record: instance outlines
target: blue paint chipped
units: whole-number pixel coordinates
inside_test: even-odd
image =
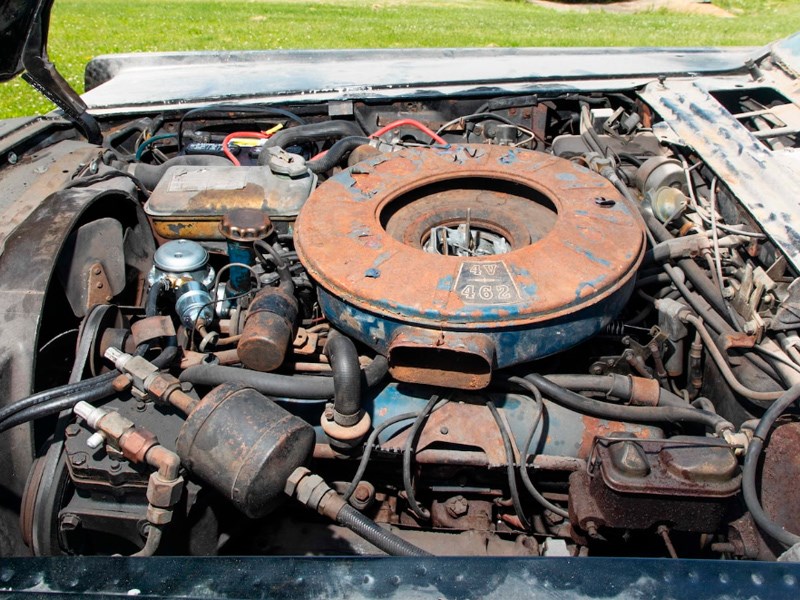
[[[452,287],[454,279],[452,275],[448,275],[439,280],[438,284],[436,289],[442,291],[450,291]]]
[[[515,163],[518,159],[518,155],[517,151],[512,149],[507,153],[499,158],[499,162],[502,164],[507,165]]]
[[[365,271],[365,277],[370,278],[379,278],[381,273],[378,269],[370,268]]]
[[[378,267],[384,263],[392,257],[392,253],[388,252],[383,252],[377,256],[373,262],[371,270],[377,271]]]
[[[577,176],[571,173],[559,173],[555,176],[557,180],[564,181],[575,181],[577,178]],[[578,186],[581,187],[586,187],[584,186]]]
[[[594,254],[594,253],[587,249],[579,247],[569,242],[564,242],[566,246],[589,259],[590,260],[605,267],[611,267],[611,262],[605,259]]]
[[[600,275],[594,279],[586,282],[581,283],[576,290],[575,295],[576,300],[580,299],[584,289],[590,288],[597,289],[600,284],[606,279],[606,275]]]

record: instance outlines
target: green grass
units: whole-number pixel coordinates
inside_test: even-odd
[[[715,0],[716,4],[737,14],[733,19],[655,11],[631,14],[557,12],[521,1],[499,0],[320,0],[247,0],[57,0],[53,12],[49,49],[52,60],[75,88],[82,92],[83,67],[95,55],[117,52],[203,50],[399,47],[572,46],[654,46],[761,45],[800,29],[800,3],[796,0]],[[53,107],[18,78],[0,87],[0,118],[45,112]]]

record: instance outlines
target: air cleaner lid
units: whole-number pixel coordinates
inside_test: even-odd
[[[374,314],[435,326],[445,322],[469,328],[501,322],[506,326],[530,323],[569,314],[605,298],[633,278],[644,253],[644,226],[636,208],[604,178],[572,162],[539,152],[494,146],[454,146],[446,149],[414,148],[370,159],[338,174],[319,186],[305,205],[297,221],[295,241],[298,254],[311,276],[326,290],[346,302]]]

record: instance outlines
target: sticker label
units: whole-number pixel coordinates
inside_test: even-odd
[[[171,179],[168,188],[168,192],[201,192],[211,190],[240,190],[245,188],[247,184],[247,178],[246,169],[221,169],[211,170],[201,169],[176,170]]]
[[[465,304],[478,305],[501,305],[517,303],[521,298],[519,292],[506,265],[500,261],[494,262],[465,262],[461,264],[454,291]]]

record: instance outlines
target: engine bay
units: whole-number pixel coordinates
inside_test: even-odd
[[[12,267],[18,279],[39,268],[38,253],[26,246],[46,234],[54,267],[31,282],[42,308],[17,311],[36,318],[35,352],[27,342],[33,385],[6,389],[0,424],[10,458],[3,484],[20,493],[19,531],[32,554],[170,554],[620,556],[774,560],[800,540],[800,513],[793,492],[799,473],[800,426],[792,407],[800,392],[799,287],[792,262],[737,197],[732,180],[717,173],[703,152],[667,130],[662,114],[636,91],[594,91],[529,95],[268,105],[220,104],[105,122],[103,148],[62,137],[24,151],[4,168],[13,187],[13,170],[45,160],[63,180],[35,193],[56,205],[9,247],[30,258]],[[769,121],[776,97],[753,92],[718,96],[765,148],[796,148],[797,138]],[[9,449],[34,449],[33,463]]]

